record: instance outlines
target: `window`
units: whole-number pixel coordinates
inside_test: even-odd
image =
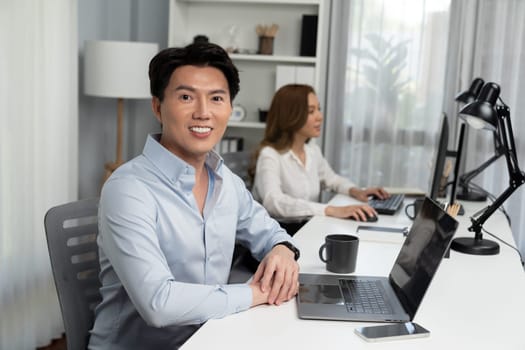
[[[347,7],[348,21],[346,57],[345,67],[341,67],[345,72],[342,117],[328,116],[327,123],[336,123],[330,125],[328,131],[337,134],[345,145],[332,152],[339,172],[362,186],[378,185],[418,187],[426,191],[430,182],[433,154],[441,118],[444,90],[448,26],[449,0],[355,0]],[[332,85],[328,81],[328,95]]]

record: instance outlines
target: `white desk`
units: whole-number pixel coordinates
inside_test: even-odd
[[[264,305],[218,320],[210,320],[182,346],[184,350],[213,348],[218,349],[339,349],[344,350],[367,349],[426,349],[490,349],[525,350],[525,275],[516,252],[504,244],[500,244],[500,254],[493,256],[474,256],[451,251],[450,258],[443,261],[415,317],[416,321],[431,331],[430,337],[424,338],[375,343],[368,343],[355,335],[354,328],[370,324],[342,321],[302,320],[298,318],[295,299],[279,307]],[[353,233],[358,225],[363,223],[326,217],[314,217],[294,237],[301,247],[300,272],[328,273],[318,256],[318,250],[327,233]],[[367,240],[363,235],[360,242],[356,274],[388,275],[402,242],[384,242]],[[484,228],[510,243],[514,244],[510,229],[503,215],[497,211],[485,224]],[[402,208],[395,216],[381,215],[376,223],[365,223],[370,225],[403,227],[411,225]],[[465,203],[466,215],[457,218],[460,223],[456,236],[472,236],[466,229],[471,225],[467,215],[483,207],[480,203]],[[350,203],[351,199],[344,196],[336,196],[330,203]]]

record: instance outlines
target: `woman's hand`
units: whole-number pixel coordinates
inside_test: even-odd
[[[368,205],[350,205],[346,206],[327,206],[325,210],[325,215],[340,218],[352,218],[358,221],[367,221],[367,217],[373,216],[377,216],[377,212],[373,208]]]
[[[349,190],[349,195],[354,198],[363,202],[367,202],[368,201],[368,197],[372,196],[376,197],[380,199],[386,199],[390,197],[390,195],[384,188],[380,187],[373,187],[362,189],[356,188],[358,187],[354,187]]]

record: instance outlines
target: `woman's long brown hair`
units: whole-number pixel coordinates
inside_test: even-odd
[[[264,137],[252,157],[251,163],[248,172],[251,179],[253,181],[255,174],[257,159],[262,148],[266,146],[270,146],[282,153],[291,148],[294,138],[294,134],[304,126],[308,117],[308,96],[311,92],[315,94],[315,90],[310,85],[296,84],[290,84],[282,87],[277,91],[273,97],[270,108],[268,112]]]

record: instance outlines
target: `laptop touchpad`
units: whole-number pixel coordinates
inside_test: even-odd
[[[325,285],[305,284],[301,284],[299,293],[300,303],[325,304],[330,304],[345,305],[344,300],[338,285]]]

